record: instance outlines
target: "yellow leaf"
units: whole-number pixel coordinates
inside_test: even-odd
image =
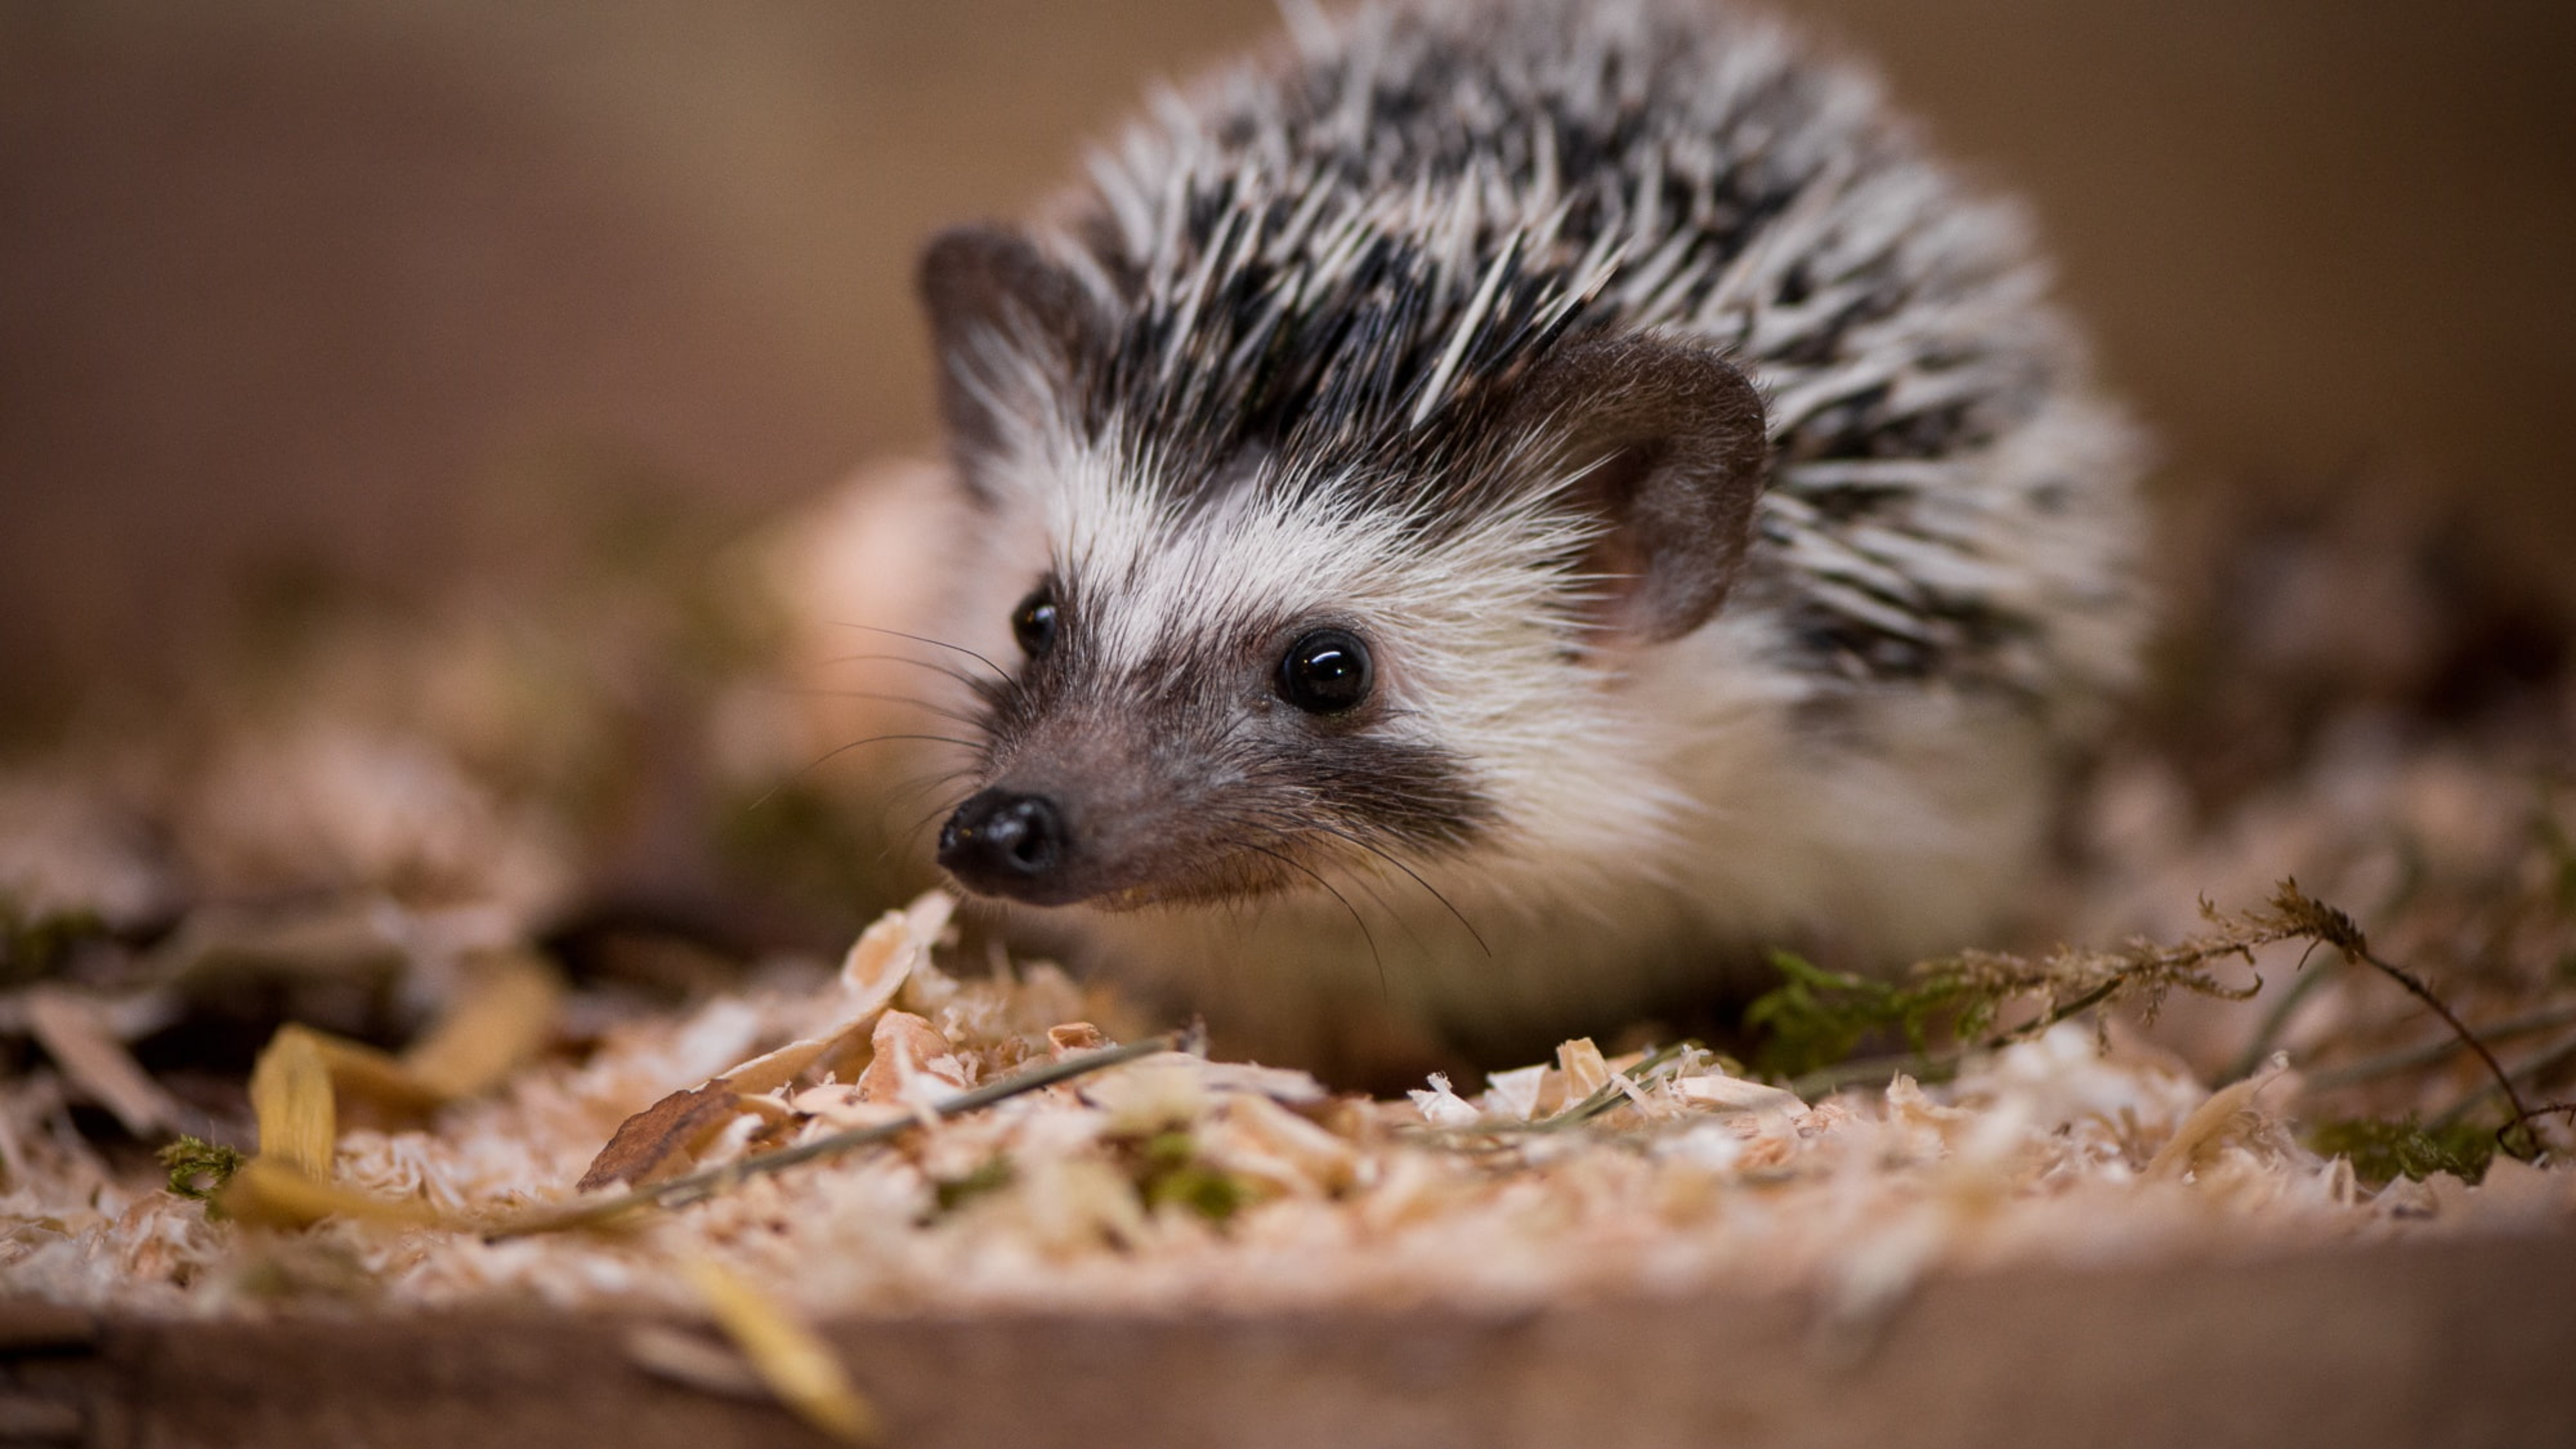
[[[330,1179],[336,1136],[336,1106],[330,1073],[318,1035],[305,1027],[290,1025],[281,1028],[256,1060],[248,1089],[258,1127],[259,1156],[285,1165],[319,1182]]]
[[[845,1442],[866,1445],[882,1440],[882,1425],[872,1405],[860,1394],[827,1344],[781,1305],[711,1259],[688,1256],[679,1266],[720,1329],[737,1344],[754,1370],[780,1400],[815,1427]]]
[[[379,1198],[342,1185],[320,1180],[265,1154],[243,1165],[217,1195],[216,1202],[228,1216],[245,1223],[264,1227],[299,1228],[328,1217],[342,1217],[400,1227],[457,1226],[446,1216],[422,1201]]]
[[[423,1092],[443,1101],[477,1095],[499,1084],[543,1050],[565,990],[560,977],[544,959],[521,951],[491,954],[475,962],[464,990],[427,1032],[398,1059],[410,1080]]]
[[[381,1105],[405,1111],[425,1112],[445,1100],[416,1081],[400,1060],[377,1048],[308,1028],[287,1028],[303,1032],[313,1043],[337,1092],[368,1098]]]

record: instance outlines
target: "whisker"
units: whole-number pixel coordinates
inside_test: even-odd
[[[975,715],[914,696],[871,691],[826,689],[781,685],[761,686],[764,692],[800,698],[844,699],[909,705],[961,725],[976,726],[981,722]]]
[[[976,651],[938,639],[883,627],[836,620],[831,622],[837,626],[879,633],[953,651],[979,662],[1006,681],[1013,677],[1011,673]]]
[[[1417,872],[1389,852],[1360,836],[1325,823],[1308,822],[1309,828],[1316,829],[1365,851],[1406,875],[1436,900],[1458,921],[1489,959],[1493,954],[1491,947],[1458,907]]]
[[[793,772],[754,800],[747,809],[759,809],[786,788],[798,782],[814,770],[847,751],[871,744],[895,741],[913,741],[945,743],[969,749],[977,748],[974,742],[949,736],[927,734],[895,733],[869,737],[839,745]]]
[[[988,687],[986,682],[938,661],[884,652],[867,652],[833,656],[808,662],[798,667],[816,669],[855,662],[896,662],[934,671],[970,690]]]
[[[1426,941],[1412,926],[1404,913],[1395,909],[1387,899],[1365,876],[1350,872],[1343,878],[1366,894],[1379,909],[1393,919],[1413,945],[1417,953],[1426,960],[1432,959],[1432,953]]]
[[[889,807],[905,803],[910,799],[974,773],[973,766],[965,766],[932,776],[906,782],[886,798],[885,802]]]
[[[963,797],[943,801],[930,812],[891,836],[877,858],[881,862],[890,859],[899,847],[909,852],[919,848],[922,832],[933,822],[954,811],[963,801]],[[956,771],[933,784],[942,783],[966,771]]]
[[[1391,1004],[1392,995],[1382,956],[1364,919],[1346,897],[1318,872],[1285,854],[1248,841],[1238,843],[1249,849],[1277,860],[1307,875],[1344,907],[1362,933],[1364,941],[1369,947],[1381,987],[1382,997]]]

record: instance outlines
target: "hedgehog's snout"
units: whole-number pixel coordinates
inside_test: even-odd
[[[937,861],[969,889],[1040,904],[1058,903],[1076,894],[1065,890],[1066,867],[1072,853],[1072,837],[1063,811],[1049,797],[990,787],[967,799],[950,817],[939,834]]]

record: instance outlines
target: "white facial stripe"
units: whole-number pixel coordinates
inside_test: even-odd
[[[1583,524],[1550,508],[1544,492],[1524,505],[1503,507],[1428,544],[1399,512],[1355,502],[1356,489],[1297,488],[1266,478],[1232,489],[1212,505],[1186,514],[1147,482],[1157,463],[1113,446],[1065,448],[1055,463],[1026,469],[1022,477],[1045,492],[1043,507],[1057,562],[1080,592],[1103,600],[1101,616],[1089,621],[1104,670],[1131,671],[1152,657],[1216,646],[1252,625],[1327,615],[1462,644],[1454,653],[1549,632],[1566,596],[1558,561],[1581,543]]]
[[[1293,489],[1274,480],[1251,480],[1201,511],[1184,515],[1150,484],[1154,460],[1057,436],[1052,457],[1008,470],[1032,516],[1044,518],[1048,559],[1068,580],[1093,646],[1085,670],[1130,676],[1158,659],[1207,660],[1238,668],[1234,652],[1246,631],[1310,618],[1350,624],[1369,638],[1392,710],[1373,727],[1456,755],[1498,809],[1501,834],[1482,855],[1488,868],[1516,851],[1650,874],[1660,868],[1680,798],[1652,772],[1661,750],[1646,722],[1617,700],[1596,668],[1571,657],[1564,617],[1582,586],[1562,571],[1588,530],[1540,488],[1424,545],[1400,516],[1357,503],[1352,489]]]

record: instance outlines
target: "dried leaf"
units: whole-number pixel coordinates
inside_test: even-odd
[[[869,1444],[881,1441],[884,1431],[875,1409],[851,1382],[838,1359],[816,1333],[782,1306],[709,1258],[693,1256],[681,1259],[680,1269],[718,1326],[741,1349],[752,1368],[782,1402],[816,1428],[846,1443]]]
[[[337,1111],[331,1076],[317,1032],[291,1023],[278,1031],[256,1060],[248,1089],[258,1127],[259,1159],[285,1165],[315,1181],[329,1180],[336,1141]]]
[[[1170,1048],[1168,1035],[1036,1066],[921,1106],[890,1121],[833,1133],[619,1196],[535,1209],[483,1227],[486,1237],[508,1237],[604,1225],[646,1209],[668,1209],[702,1201],[754,1177],[888,1143],[927,1120],[958,1117],[1022,1094],[1031,1093]],[[748,1099],[747,1106],[760,1106],[763,1099]]]
[[[495,1087],[541,1052],[552,1030],[566,989],[558,973],[542,958],[524,951],[489,954],[471,963],[467,984],[441,1017],[399,1057],[402,1068],[424,1092],[446,1101],[474,1096]]]
[[[739,1352],[728,1346],[666,1324],[650,1323],[635,1326],[626,1333],[622,1344],[630,1361],[646,1372],[693,1390],[725,1397],[766,1400],[770,1390]]]
[[[301,1228],[331,1216],[398,1227],[460,1227],[465,1223],[415,1199],[385,1199],[315,1177],[265,1153],[240,1166],[213,1200],[226,1216],[247,1224],[286,1229]]]
[[[728,1078],[719,1078],[701,1087],[673,1093],[624,1121],[575,1186],[585,1192],[623,1184],[640,1184],[677,1172],[692,1162],[696,1154],[743,1110],[744,1096],[733,1090]]]
[[[317,1052],[337,1093],[363,1098],[379,1106],[401,1112],[426,1112],[440,1105],[446,1099],[420,1083],[396,1056],[367,1045],[308,1028],[297,1027]]]

